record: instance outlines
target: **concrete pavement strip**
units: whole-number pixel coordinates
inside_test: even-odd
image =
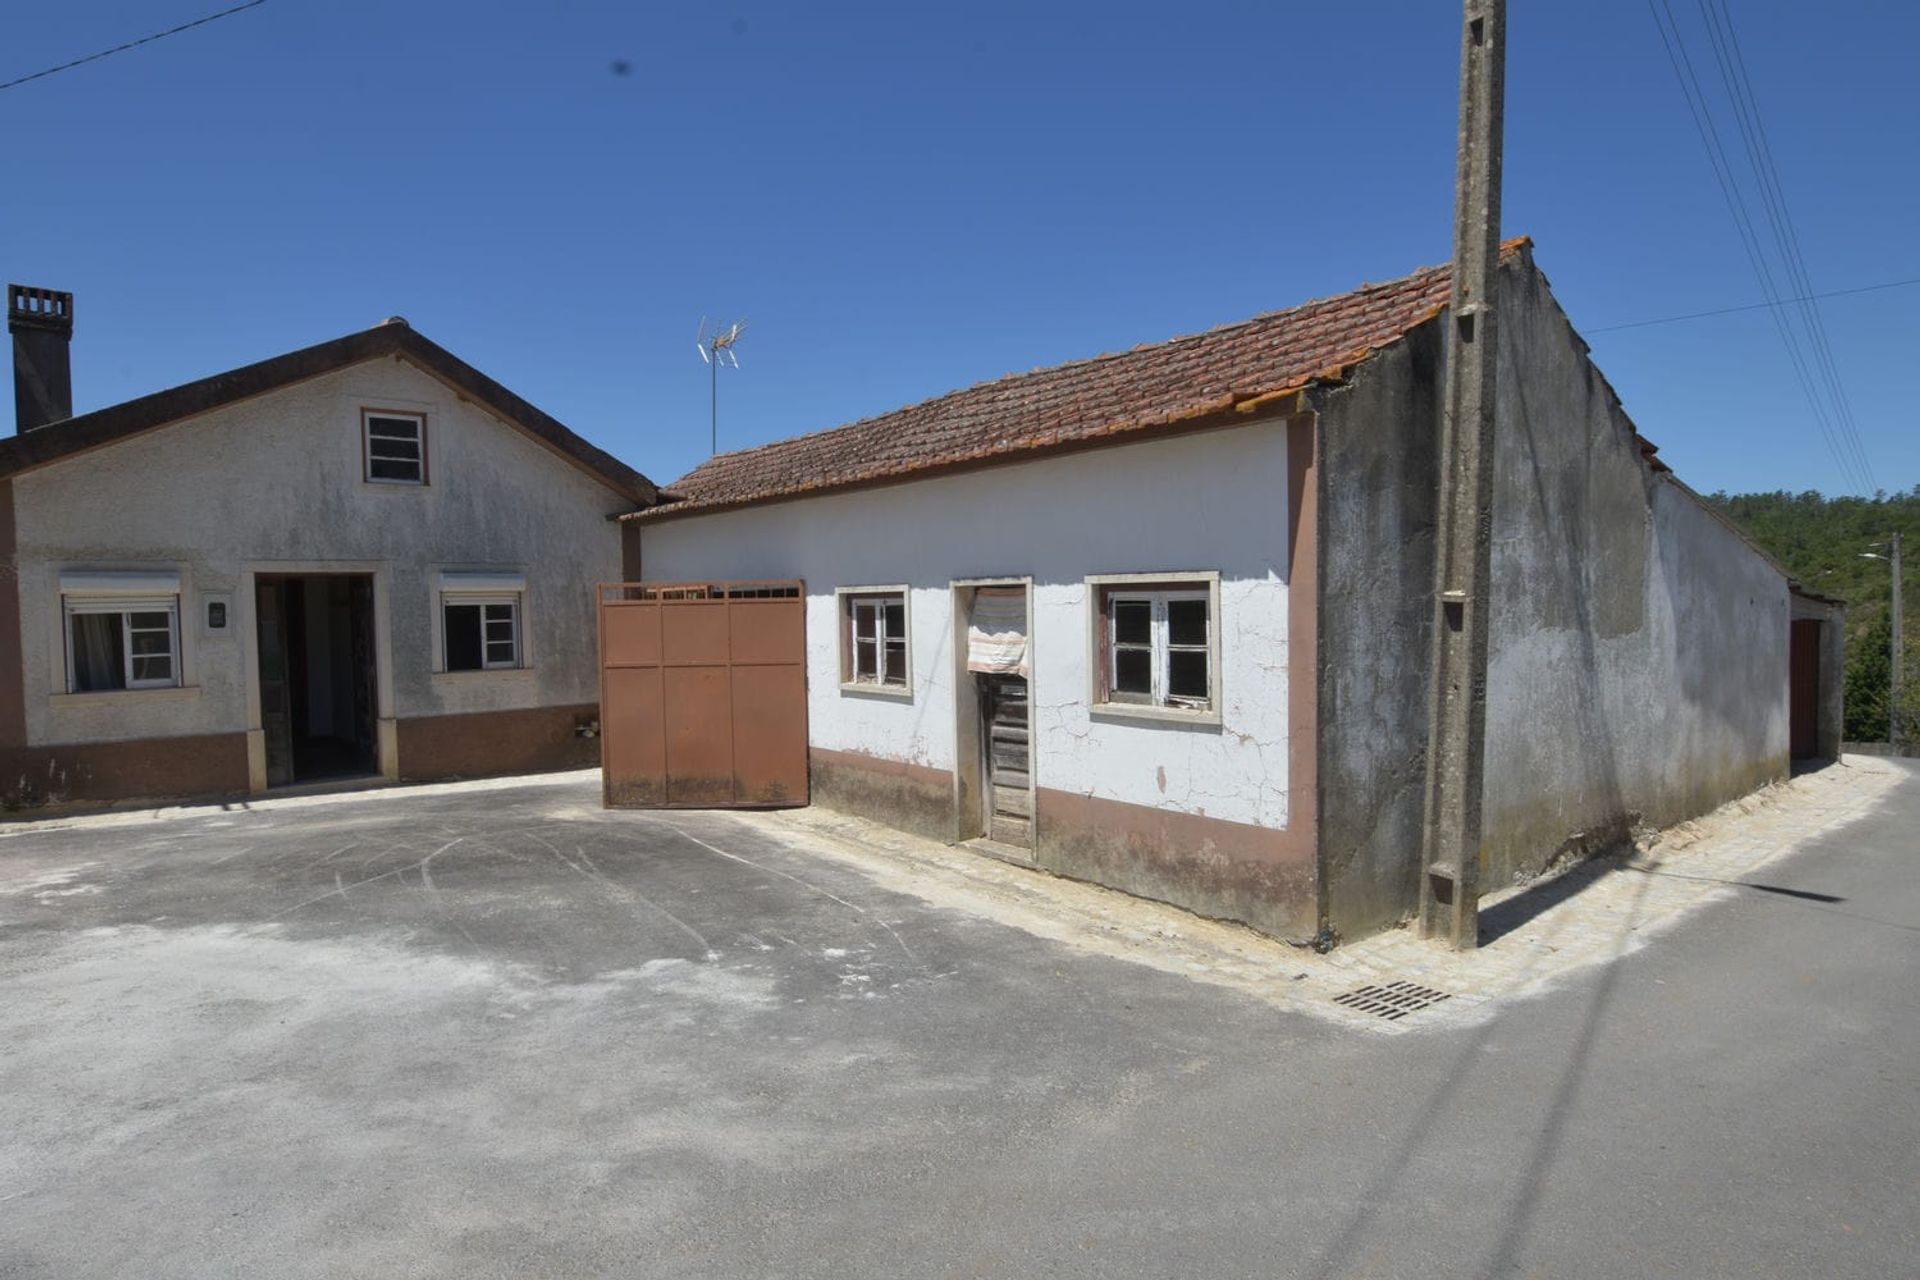
[[[1651,834],[1629,852],[1586,860],[1482,898],[1483,946],[1460,954],[1399,929],[1344,944],[1323,955],[1173,907],[1021,867],[824,808],[739,812],[727,818],[803,853],[854,868],[881,888],[903,892],[932,905],[985,918],[1067,946],[1240,991],[1274,1005],[1370,1032],[1393,1034],[1481,1020],[1496,1002],[1545,992],[1576,971],[1629,953],[1707,904],[1741,891],[1741,879],[1805,843],[1868,813],[1903,775],[1886,761],[1852,754],[1833,766],[1771,786],[1686,824]],[[349,805],[399,804],[414,798],[457,795],[548,785],[576,816],[675,823],[674,811],[599,812],[569,793],[597,781],[597,769],[539,776],[117,811],[0,825],[0,842],[54,830],[110,829],[187,819],[220,822],[220,812],[249,813]],[[1404,982],[1447,997],[1394,1021],[1341,1003],[1336,998]],[[74,893],[71,871],[44,884],[20,886],[37,895]]]
[[[1496,1002],[1547,991],[1578,970],[1620,958],[1709,904],[1740,892],[1742,880],[1772,861],[1870,812],[1903,776],[1895,767],[1870,757],[1850,756],[1830,767],[1770,786],[1693,821],[1643,837],[1631,851],[1586,860],[1482,898],[1483,944],[1476,952],[1454,952],[1403,927],[1340,946],[1324,955],[1156,902],[1014,866],[854,817],[819,808],[737,814],[734,819],[815,854],[854,866],[885,888],[911,894],[931,904],[980,915],[1069,946],[1242,991],[1275,1005],[1369,1031],[1392,1034],[1482,1020]],[[1407,982],[1449,997],[1394,1021],[1335,1002],[1337,996]]]

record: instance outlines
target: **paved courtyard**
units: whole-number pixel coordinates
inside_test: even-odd
[[[1904,764],[1854,761],[1652,850],[1490,909],[1500,934],[1482,957],[1455,961],[1394,935],[1318,957],[1102,891],[1033,875],[829,816],[605,813],[589,776],[18,825],[0,840],[0,1276],[1393,1276],[1442,1275],[1904,1275],[1920,1252],[1920,1075],[1920,775]],[[1453,997],[1392,1025],[1354,1013],[1332,996],[1399,977]]]

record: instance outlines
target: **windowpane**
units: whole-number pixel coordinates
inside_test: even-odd
[[[1208,602],[1204,599],[1170,599],[1167,603],[1168,642],[1172,645],[1205,646],[1208,642]]]
[[[131,645],[133,654],[137,657],[144,655],[171,655],[171,637],[168,631],[133,630],[131,634]]]
[[[445,669],[449,671],[483,670],[481,630],[481,609],[479,605],[449,603],[443,607],[443,627],[445,650]]]
[[[421,478],[421,468],[418,460],[410,460],[371,458],[369,462],[369,474],[372,478],[394,480],[417,481]]]
[[[1110,605],[1115,643],[1148,645],[1151,640],[1151,627],[1152,609],[1151,602],[1146,600],[1113,600]]]
[[[397,440],[374,438],[369,440],[369,454],[375,458],[417,460],[420,455],[418,442],[413,440]]]
[[[1113,688],[1114,692],[1151,695],[1152,653],[1148,647],[1117,647],[1114,653]]]
[[[368,479],[420,484],[424,482],[424,433],[422,421],[416,419],[386,416],[369,416],[366,420],[366,465]]]
[[[501,641],[489,639],[486,644],[486,654],[487,664],[491,667],[513,666],[518,664],[512,639]]]
[[[115,613],[89,613],[69,615],[72,643],[71,688],[75,693],[123,689],[125,685],[122,615]]]
[[[167,653],[160,656],[143,657],[138,655],[133,658],[133,679],[137,682],[160,681],[171,681],[173,677],[172,658]]]
[[[1208,679],[1208,655],[1205,648],[1197,649],[1173,649],[1168,652],[1166,689],[1168,697],[1204,701],[1209,698]]]
[[[906,637],[906,609],[904,596],[896,593],[864,593],[844,596],[848,621],[845,681],[855,683],[903,686],[907,680]]]

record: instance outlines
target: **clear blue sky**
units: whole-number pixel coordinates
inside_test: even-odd
[[[0,209],[0,274],[76,292],[75,408],[84,411],[366,326],[393,312],[663,483],[707,453],[707,382],[693,343],[702,314],[752,321],[720,392],[723,449],[823,428],[989,377],[1207,327],[1442,260],[1448,255],[1457,67],[1457,5],[1441,0],[1340,4],[636,4],[573,0],[270,0],[259,9],[0,94],[7,171]],[[1592,328],[1760,299],[1645,4],[1512,0],[1504,230],[1535,236],[1539,261],[1577,325]],[[1814,284],[1824,291],[1920,275],[1920,6],[1840,0],[1822,7],[1757,0],[1731,5]],[[1648,437],[1697,489],[1844,489],[1764,311],[1591,336],[1595,357]],[[1920,482],[1920,409],[1908,380],[1920,349],[1920,287],[1837,298],[1823,304],[1834,352],[1880,487]],[[222,8],[221,0],[66,0],[10,9],[0,71],[6,80]],[[1709,56],[1695,0],[1673,0],[1700,59]]]

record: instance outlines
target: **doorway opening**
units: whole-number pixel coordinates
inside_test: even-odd
[[[378,773],[377,713],[372,576],[365,573],[256,576],[260,706],[269,787]]]
[[[955,584],[956,654],[960,663],[956,712],[956,835],[961,841],[982,840],[991,851],[1030,862],[1035,844],[1035,787],[1029,702],[1031,609],[1029,584],[1023,581]]]
[[[1808,760],[1818,756],[1820,748],[1820,692],[1822,685],[1820,654],[1823,638],[1823,622],[1817,619],[1793,619],[1790,624],[1790,694],[1789,705],[1790,755],[1793,760]]]

